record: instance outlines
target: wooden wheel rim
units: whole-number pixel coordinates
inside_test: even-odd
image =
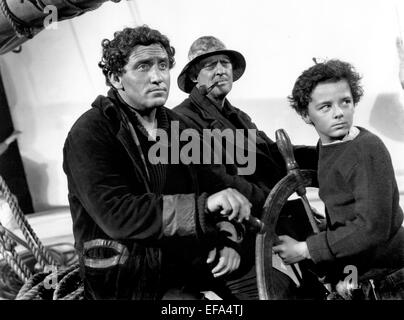
[[[265,223],[266,229],[265,233],[256,235],[256,267],[258,291],[260,300],[275,300],[280,299],[276,291],[275,293],[273,282],[272,254],[273,238],[271,235],[275,234],[275,231],[279,216],[284,205],[288,199],[296,190],[299,185],[294,173],[290,173],[279,181],[272,190],[268,196],[265,202],[261,219]],[[317,180],[316,171],[312,170],[299,170],[303,180],[304,187],[317,187]]]

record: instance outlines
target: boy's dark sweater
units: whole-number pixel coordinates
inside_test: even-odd
[[[335,144],[320,146],[318,177],[320,190],[319,195],[325,204],[327,213],[327,230],[308,238],[307,243],[312,260],[318,265],[331,263],[343,267],[347,265],[355,265],[358,269],[359,275],[365,275],[373,276],[379,272],[393,270],[404,267],[404,242],[403,213],[399,205],[399,194],[390,155],[382,141],[375,135],[363,128],[359,128],[360,132],[356,139]]]

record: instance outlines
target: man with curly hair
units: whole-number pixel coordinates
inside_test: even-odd
[[[365,128],[353,126],[353,119],[355,108],[363,94],[359,75],[351,64],[338,60],[330,60],[322,63],[317,63],[302,73],[295,83],[292,94],[289,98],[291,105],[307,124],[313,125],[319,136],[319,164],[318,171],[319,195],[325,204],[327,223],[326,229],[317,234],[309,236],[305,241],[298,241],[286,235],[279,236],[280,242],[273,248],[287,264],[309,259],[327,274],[334,284],[340,281],[336,288],[343,298],[382,299],[404,299],[404,243],[403,212],[399,205],[399,194],[390,155],[382,140]],[[353,279],[346,274],[355,271],[359,279]]]
[[[156,142],[156,129],[171,133],[171,124],[175,121],[181,124],[181,119],[164,105],[168,97],[170,85],[170,70],[174,64],[174,49],[167,38],[158,31],[144,26],[117,31],[112,40],[102,40],[103,54],[99,64],[105,76],[107,85],[111,87],[106,96],[99,95],[92,104],[92,108],[84,113],[71,128],[64,145],[64,170],[67,176],[75,245],[78,251],[86,299],[159,299],[166,297],[169,289],[177,287],[177,293],[189,298],[198,298],[198,292],[203,289],[226,295],[226,290],[219,278],[236,270],[241,262],[235,243],[239,241],[235,226],[226,218],[216,219],[215,211],[230,218],[249,219],[251,204],[243,194],[223,183],[217,175],[217,180],[209,176],[209,171],[192,165],[156,163],[150,156],[150,150]],[[206,263],[207,254],[213,250],[217,255],[216,264],[209,267]],[[209,190],[203,185],[216,185],[216,191]],[[210,179],[204,184],[200,181]]]

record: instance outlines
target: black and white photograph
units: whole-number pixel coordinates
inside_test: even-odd
[[[0,0],[0,300],[88,300],[131,300],[154,301],[153,312],[162,319],[249,319],[254,309],[246,300],[285,300],[302,304],[313,302],[404,300],[404,2],[399,0],[202,0]],[[273,303],[261,301],[256,307]]]

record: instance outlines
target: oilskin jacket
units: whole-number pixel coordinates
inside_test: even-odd
[[[237,143],[236,148],[251,145],[250,137],[247,133],[251,129],[255,130],[255,150],[248,151],[255,153],[250,157],[255,160],[255,168],[251,174],[239,176],[238,171],[240,166],[236,161],[230,162],[224,159],[221,167],[227,179],[231,177],[237,181],[237,189],[248,191],[243,193],[253,203],[253,214],[261,218],[263,206],[268,195],[274,186],[287,174],[285,162],[275,142],[270,139],[264,132],[259,130],[248,115],[234,106],[226,99],[222,110],[218,109],[209,98],[201,94],[198,88],[194,87],[187,99],[173,109],[177,113],[184,118],[188,126],[197,130],[203,138],[203,129],[222,131],[229,130],[236,131],[242,129],[245,141]],[[296,239],[303,241],[313,231],[307,219],[302,203],[298,200],[287,201],[283,208],[277,224],[277,233],[289,235]],[[317,169],[318,155],[316,147],[306,146],[293,146],[296,160],[301,168],[315,170]],[[255,259],[254,252],[255,235],[250,233],[246,236],[242,246],[245,259],[253,264]]]
[[[164,236],[193,238],[198,240],[214,238],[214,229],[205,216],[206,193],[199,193],[195,173],[192,166],[188,166],[190,183],[193,189],[186,194],[163,195],[154,193],[150,190],[143,160],[120,108],[114,97],[114,93],[110,90],[108,97],[98,96],[90,109],[79,118],[69,132],[63,150],[64,157],[63,166],[68,182],[68,197],[71,211],[76,248],[79,253],[81,274],[84,281],[86,298],[115,299],[158,299],[161,295],[161,262],[162,256],[161,243]],[[163,106],[168,121],[179,120],[178,115]]]
[[[285,162],[278,149],[277,144],[268,137],[264,132],[259,130],[248,115],[239,109],[231,105],[227,98],[221,111],[205,96],[201,94],[197,87],[194,87],[189,96],[179,105],[172,110],[186,119],[188,125],[196,129],[201,133],[206,129],[212,130],[217,129],[222,131],[228,129],[233,130],[242,129],[246,133],[250,129],[256,130],[255,141],[256,148],[254,157],[256,160],[255,171],[251,174],[242,176],[245,181],[261,188],[266,195],[286,174],[286,167]],[[317,152],[315,147],[303,146],[294,146],[295,157],[301,168],[316,170],[318,158]],[[233,175],[237,175],[238,164],[225,162],[224,161],[227,174]],[[245,133],[245,141],[243,145],[248,146],[248,138]]]

